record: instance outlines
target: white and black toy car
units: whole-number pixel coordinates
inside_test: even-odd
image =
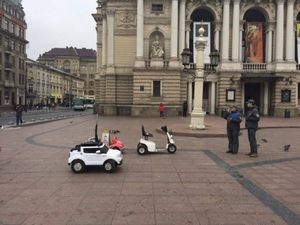
[[[85,171],[86,166],[103,166],[104,170],[108,173],[112,173],[116,170],[117,166],[121,165],[123,161],[123,155],[119,150],[109,149],[104,143],[100,142],[86,142],[76,146],[70,150],[68,161],[68,164],[71,165],[71,168],[74,173],[81,173]]]

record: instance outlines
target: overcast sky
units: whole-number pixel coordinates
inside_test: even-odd
[[[60,48],[64,48],[67,46],[72,47],[92,49],[96,50],[96,23],[91,14],[95,14],[97,5],[96,0],[23,0],[22,5],[26,15],[25,19],[27,24],[26,38],[29,42],[26,50],[28,58],[35,60],[42,54],[56,47]]]

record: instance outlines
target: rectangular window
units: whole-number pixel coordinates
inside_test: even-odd
[[[161,95],[161,81],[153,81],[153,97],[160,97]]]
[[[92,79],[94,79],[94,74],[89,74],[89,78]]]
[[[12,33],[15,34],[15,24],[12,23]]]
[[[152,11],[155,12],[162,12],[163,10],[163,4],[152,4]]]
[[[5,80],[9,80],[9,76],[10,78],[9,73],[9,72],[5,72]]]
[[[5,47],[10,47],[9,46],[9,39],[7,38],[5,38]],[[6,48],[6,49],[7,49],[8,48]]]
[[[11,49],[14,50],[15,50],[15,41],[13,39],[11,42]]]
[[[89,86],[94,86],[94,81],[89,81]]]
[[[7,20],[5,20],[5,30],[7,30],[8,32],[9,28],[9,21]]]

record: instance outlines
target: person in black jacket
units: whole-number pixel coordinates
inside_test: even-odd
[[[24,111],[23,107],[19,104],[17,104],[16,107],[15,112],[16,110],[16,123],[18,126],[20,121],[21,125],[23,123],[22,118],[22,112]]]
[[[256,132],[258,129],[258,122],[260,121],[260,117],[259,112],[254,100],[253,99],[249,99],[246,103],[247,103],[247,107],[249,108],[247,112],[245,122],[245,126],[248,131],[248,139],[250,143],[250,152],[245,155],[247,155],[251,157],[258,157],[257,150]]]
[[[233,105],[231,107],[226,110],[228,111],[224,114],[223,118],[227,120],[227,135],[229,143],[228,146],[228,150],[226,153],[238,154],[239,144],[239,140],[240,124],[242,121],[242,116],[238,111],[237,106]]]
[[[187,117],[187,112],[188,106],[187,101],[184,101],[183,104],[182,108],[183,106],[183,117]]]

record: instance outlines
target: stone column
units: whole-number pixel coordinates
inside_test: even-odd
[[[215,105],[216,101],[215,100],[216,96],[215,95],[215,86],[216,82],[211,82],[211,86],[210,101],[210,114],[213,115],[215,114]]]
[[[192,80],[188,80],[188,113],[191,114],[192,110],[192,106],[193,102],[192,99],[193,101],[192,96]]]
[[[203,27],[200,27],[199,32],[199,37],[195,44],[195,47],[197,51],[196,69],[195,74],[196,75],[195,80],[195,87],[194,92],[195,90],[194,99],[194,110],[192,111],[191,118],[191,123],[189,126],[190,129],[197,129],[201,130],[205,129],[204,121],[204,117],[205,115],[202,108],[203,100],[203,94],[204,72],[204,50],[207,43],[208,42],[204,41],[203,34],[205,31]]]
[[[144,0],[137,0],[137,32],[136,49],[136,59],[141,60],[143,60],[143,55],[144,37]]]
[[[242,44],[243,46],[242,39],[243,27],[240,27],[239,32],[240,33],[239,40],[239,60],[242,61],[243,59]]]
[[[268,63],[272,62],[272,46],[273,42],[272,40],[273,34],[273,30],[271,29],[270,28],[267,34],[267,63]]]
[[[214,33],[214,48],[218,50],[219,52],[220,50],[220,34],[221,26],[220,22],[215,22],[214,24],[215,28]]]
[[[107,50],[107,23],[106,14],[103,14],[103,18],[102,33],[102,66],[105,66],[107,62],[106,63],[107,54],[106,56]]]
[[[241,82],[241,105],[242,103],[241,107],[244,108],[243,114],[245,115],[246,110],[245,106],[246,108],[245,103],[245,83],[243,82]]]
[[[286,30],[286,52],[286,61],[292,62],[296,61],[294,59],[293,49],[294,45],[292,43],[296,42],[295,41],[294,23],[293,19],[294,11],[294,4],[295,0],[288,0],[287,3],[287,11]]]
[[[276,27],[276,61],[283,61],[283,54],[284,36],[284,1],[286,0],[277,0],[277,15],[276,22],[277,20]]]
[[[269,89],[268,82],[264,82],[264,94],[263,109],[263,115],[268,115],[268,110],[269,100],[268,95],[269,97]]]
[[[171,19],[171,59],[175,60],[179,57],[177,57],[178,49],[178,0],[172,0],[172,4]]]
[[[240,0],[234,0],[233,15],[232,35],[232,60],[235,61],[239,61],[239,50],[241,47],[239,44],[240,39],[239,36],[240,32],[239,31],[239,23],[240,5]]]
[[[185,47],[189,48],[190,42],[190,34],[191,28],[190,30],[190,25],[192,22],[191,20],[187,20],[185,21],[185,25],[186,29],[185,27],[186,34]]]
[[[107,12],[108,34],[108,50],[107,65],[110,66],[114,66],[114,19],[115,11],[113,10],[108,10]]]
[[[229,10],[230,0],[224,0],[223,11],[223,18],[222,35],[222,52],[221,50],[222,57],[221,61],[228,61],[229,47],[229,23],[230,17]]]
[[[185,47],[185,12],[186,6],[185,8],[186,0],[180,0],[180,10],[179,27],[179,44],[178,55],[180,59],[181,57],[181,53]]]

